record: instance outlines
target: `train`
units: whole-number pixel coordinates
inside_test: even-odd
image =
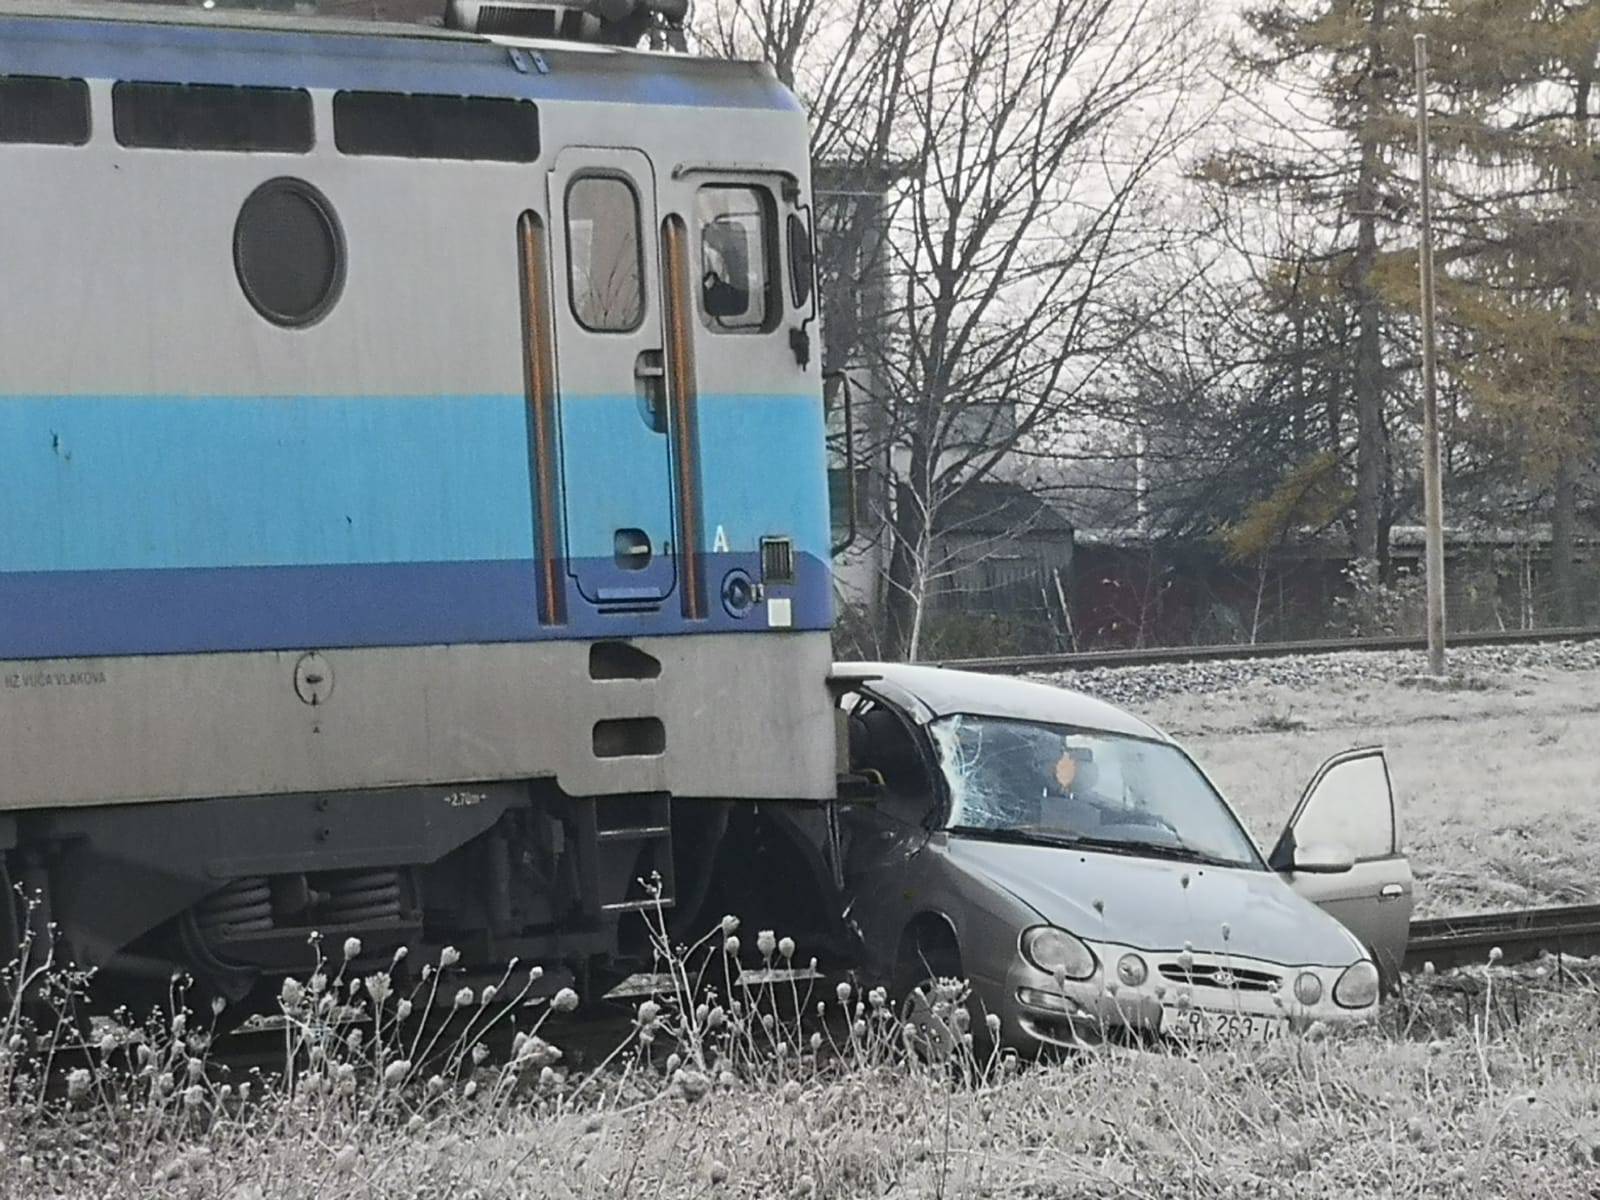
[[[681,52],[682,0],[450,2],[439,26],[391,25],[269,13],[0,0],[0,660],[0,890],[0,959],[46,944],[113,996],[165,995],[180,976],[192,998],[244,1016],[333,946],[360,946],[352,970],[459,955],[461,972],[495,974],[510,960],[548,964],[543,985],[600,989],[649,962],[649,924],[705,920],[724,894],[800,907],[823,934],[839,721],[828,684],[832,614],[824,411],[806,116],[769,67]]]

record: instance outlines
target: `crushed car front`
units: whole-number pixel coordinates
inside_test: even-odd
[[[994,982],[978,996],[1013,1041],[1072,1047],[1114,1033],[1173,1036],[1188,1040],[1269,1040],[1313,1022],[1340,1024],[1371,1018],[1378,1000],[1378,974],[1358,940],[1330,916],[1295,894],[1265,863],[1237,818],[1188,756],[1168,740],[1005,717],[951,714],[927,724],[949,795],[942,850],[969,897],[1000,889],[1034,914],[1009,945],[990,944],[973,974]]]

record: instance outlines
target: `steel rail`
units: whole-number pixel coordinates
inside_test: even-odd
[[[1408,971],[1424,970],[1429,962],[1437,969],[1488,963],[1492,950],[1499,949],[1501,963],[1527,962],[1545,951],[1582,957],[1600,956],[1600,904],[1550,907],[1413,920],[1403,968]]]
[[[1159,647],[937,660],[929,665],[999,674],[1041,673],[1054,671],[1272,658],[1354,652],[1427,650],[1427,638],[1415,636],[1384,636],[1376,637],[1188,647]],[[1492,631],[1453,634],[1449,640],[1452,647],[1510,646],[1600,639],[1600,627],[1587,626],[1532,630]]]

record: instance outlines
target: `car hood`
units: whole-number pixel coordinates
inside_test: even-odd
[[[953,865],[971,877],[976,885],[998,885],[1037,912],[1042,919],[1091,940],[1114,942],[1154,952],[1182,950],[1187,942],[1196,950],[1252,957],[1287,965],[1343,966],[1361,956],[1359,942],[1335,919],[1300,896],[1271,871],[1201,865],[1067,848],[994,842],[950,834],[944,849]]]

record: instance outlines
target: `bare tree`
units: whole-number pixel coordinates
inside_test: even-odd
[[[855,162],[870,166],[885,160],[918,6],[908,0],[723,0],[710,7],[699,31],[704,49],[725,57],[754,58],[768,62],[782,82],[797,93],[807,106],[813,129],[813,159],[822,162]]]
[[[1092,419],[1101,397],[1099,377],[1131,337],[1126,293],[1138,285],[1141,265],[1173,249],[1174,225],[1151,187],[1194,126],[1187,75],[1196,59],[1193,12],[1136,0],[943,0],[926,6],[911,46],[896,144],[915,171],[898,190],[886,248],[895,297],[887,316],[888,334],[871,347],[889,449],[890,485],[885,516],[892,547],[885,577],[886,651],[914,660],[921,647],[930,588],[941,570],[936,538],[942,510],[965,490],[993,476],[1017,449],[1059,436],[1069,419]]]
[[[811,124],[816,267],[822,316],[821,367],[829,379],[848,373],[859,385],[852,395],[870,394],[871,347],[885,337],[884,252],[892,182],[904,175],[908,165],[898,159],[900,116],[912,46],[924,24],[920,0],[711,0],[700,8],[696,29],[701,50],[727,57],[764,59],[805,104]],[[854,550],[843,557],[835,580],[847,608],[854,609],[845,578],[871,577],[883,550],[872,521],[862,521]],[[855,511],[881,510],[881,473],[857,471],[862,488]],[[848,637],[866,654],[878,650],[869,605],[861,609]],[[882,411],[860,411],[863,455],[884,443]],[[830,449],[839,463],[849,458],[840,412],[830,416]],[[829,387],[829,400],[838,401],[845,391]],[[854,497],[855,479],[845,489]]]
[[[861,362],[861,341],[877,339],[879,313],[861,303],[879,272],[878,249],[882,236],[883,197],[890,181],[904,168],[895,158],[896,134],[910,53],[920,22],[918,0],[718,0],[706,10],[698,31],[703,50],[726,57],[765,60],[806,105],[812,129],[812,155],[818,200],[815,231],[820,294],[825,301],[823,369],[833,371]]]

